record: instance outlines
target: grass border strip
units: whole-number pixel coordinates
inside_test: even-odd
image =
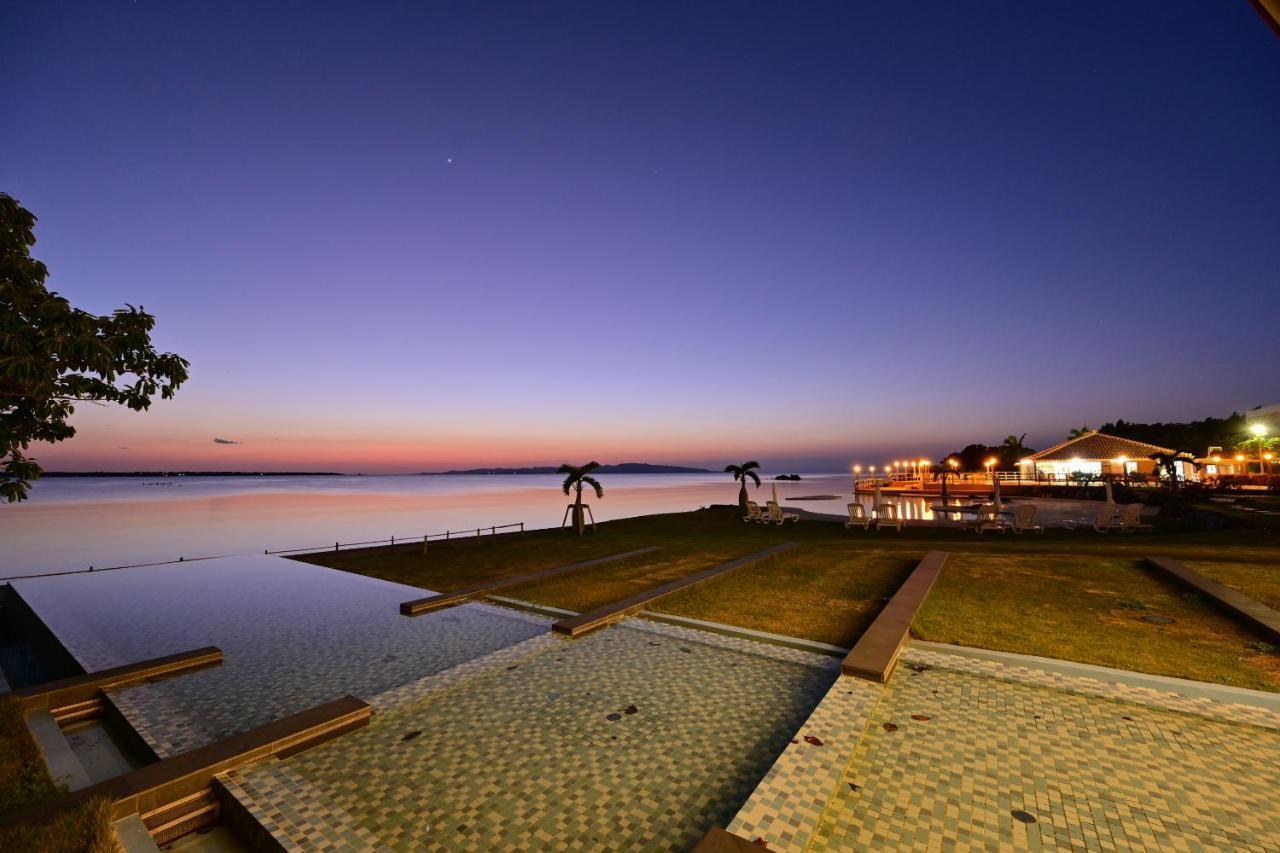
[[[797,546],[796,542],[785,542],[771,547],[689,575],[651,589],[633,595],[585,613],[559,620],[552,625],[553,631],[574,638],[593,631],[630,614],[643,609],[655,601],[723,574],[767,558]]]
[[[935,550],[927,553],[854,646],[841,665],[842,673],[884,684],[891,675],[910,637],[911,624],[934,585],[948,557],[948,552]]]
[[[400,604],[400,611],[403,615],[414,616],[433,610],[460,604],[478,597],[483,597],[491,593],[528,583],[567,574],[598,565],[658,551],[658,546],[648,546],[642,548],[598,558],[484,582],[453,591],[404,602]]]
[[[1280,639],[1280,613],[1237,590],[1198,572],[1178,560],[1164,557],[1146,556],[1147,563],[1207,596],[1254,628],[1274,639]]]

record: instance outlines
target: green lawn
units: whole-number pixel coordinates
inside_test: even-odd
[[[1265,568],[1280,564],[1280,532],[1269,530],[1182,531],[1175,529],[1132,535],[1056,530],[1040,535],[977,535],[956,529],[910,528],[903,532],[847,531],[840,525],[806,520],[782,528],[743,524],[732,509],[714,509],[601,523],[599,532],[580,538],[559,530],[465,542],[376,549],[310,556],[312,562],[441,591],[480,581],[653,545],[657,552],[504,591],[503,595],[583,611],[782,541],[798,541],[800,547],[677,594],[654,605],[656,610],[845,646],[853,643],[925,551],[941,548],[953,555],[914,628],[921,638],[1280,691],[1280,658],[1261,643],[1265,640],[1178,585],[1143,567],[1142,556],[1156,554],[1179,558],[1264,600],[1275,594],[1276,579]],[[1174,623],[1151,624],[1142,615],[1169,616]]]
[[[950,559],[912,629],[922,639],[1037,655],[1258,689],[1280,690],[1280,657],[1251,647],[1262,639],[1181,585],[1166,580],[1137,560],[1068,555],[1012,556],[965,553]],[[1143,617],[1170,618],[1172,623],[1154,624]]]
[[[17,701],[7,696],[0,696],[0,817],[44,802],[65,793],[65,789],[52,782],[36,744],[27,728]],[[51,853],[105,853],[116,850],[115,838],[110,826],[110,803],[105,800],[95,800],[61,814],[51,823],[40,825],[22,825],[0,830],[0,851],[47,851]]]
[[[1222,583],[1241,591],[1273,609],[1280,610],[1280,563],[1270,562],[1227,560],[1208,560],[1196,559],[1187,561],[1187,565],[1197,571]]]

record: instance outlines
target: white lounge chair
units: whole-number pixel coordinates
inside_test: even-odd
[[[1006,529],[1005,525],[998,511],[994,505],[988,505],[980,508],[977,513],[974,529],[976,533],[981,534],[987,529],[1004,533]]]
[[[1044,528],[1035,522],[1037,507],[1033,504],[1018,503],[1014,505],[1012,528],[1014,532],[1019,534],[1029,531],[1040,533],[1044,533]]]
[[[762,520],[762,513],[759,504],[754,501],[747,501],[747,513],[743,518],[743,522],[758,522]]]
[[[903,520],[898,512],[898,508],[895,504],[883,503],[875,506],[874,511],[875,516],[874,522],[878,530],[887,527],[893,527],[900,533],[903,526]]]
[[[845,524],[846,529],[857,526],[862,527],[864,530],[869,529],[873,519],[867,514],[864,506],[856,502],[847,504],[849,517]]]
[[[1118,527],[1123,532],[1134,532],[1142,530],[1152,530],[1154,526],[1142,522],[1141,517],[1143,504],[1137,503],[1132,503],[1123,506],[1119,512],[1118,521]]]
[[[766,510],[761,519],[762,523],[775,523],[781,526],[787,521],[799,522],[799,515],[795,513],[787,513],[783,511],[778,503],[774,501],[768,501]]]
[[[1112,504],[1104,504],[1097,512],[1092,522],[1070,523],[1065,525],[1069,530],[1088,525],[1101,534],[1118,528],[1118,508]]]

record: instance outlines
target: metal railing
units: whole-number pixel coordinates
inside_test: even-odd
[[[394,545],[421,542],[425,551],[428,542],[460,539],[480,541],[487,533],[489,537],[498,536],[499,532],[516,528],[521,536],[525,531],[525,522],[516,522],[511,524],[496,525],[410,537],[391,537],[387,539],[345,543],[335,542],[331,548],[335,552],[345,548],[370,547],[380,545]],[[181,557],[170,560],[100,567],[91,565],[87,568],[62,570],[15,575],[0,575],[0,587],[9,581],[54,576],[111,571],[128,568],[137,568],[203,561],[245,555],[238,553],[195,557]],[[330,545],[275,550],[264,549],[263,554],[274,555],[330,551]]]
[[[454,531],[450,529],[440,533],[430,533],[418,536],[400,537],[392,536],[385,539],[343,543],[334,542],[331,550],[336,553],[343,549],[374,547],[384,545],[393,548],[398,544],[422,543],[424,550],[430,541],[446,541],[472,539],[478,541],[483,538],[486,532],[492,537],[498,535],[498,531],[510,530],[517,527],[520,534],[525,533],[525,521],[513,523],[472,528]],[[272,550],[264,549],[263,554],[274,555],[330,551],[330,545]]]

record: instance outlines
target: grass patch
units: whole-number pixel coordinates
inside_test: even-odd
[[[39,750],[26,725],[18,702],[9,696],[0,696],[0,816],[11,814],[47,801],[66,793],[65,787],[53,784]],[[118,849],[110,823],[110,803],[105,800],[95,800],[61,814],[47,824],[18,826],[0,829],[0,850],[25,851],[46,851],[50,853],[107,853]]]
[[[744,524],[733,509],[715,508],[687,513],[650,516],[600,523],[598,533],[580,537],[558,530],[432,545],[426,553],[414,545],[308,556],[311,562],[443,592],[487,580],[654,545],[660,551],[504,592],[510,596],[575,610],[589,609],[786,540],[802,546],[671,596],[654,607],[665,612],[845,646],[853,644],[912,567],[931,549],[947,550],[952,556],[915,627],[928,639],[1279,691],[1280,657],[1257,644],[1263,639],[1198,597],[1141,565],[1146,554],[1157,554],[1238,572],[1240,588],[1267,601],[1276,582],[1262,568],[1280,564],[1280,531],[1257,529],[1209,531],[1165,527],[1153,533],[1100,535],[1091,531],[1051,530],[1042,535],[977,535],[953,528],[908,528],[904,532],[845,530],[841,525],[807,520],[781,528]],[[1176,621],[1162,626],[1142,620],[1143,615],[1167,615]]]
[[[1280,567],[1275,562],[1270,564],[1254,562],[1193,560],[1186,563],[1190,568],[1237,590],[1276,610],[1280,610]]]
[[[54,784],[48,773],[39,750],[26,725],[18,702],[11,697],[0,695],[0,817],[43,802],[65,792],[64,788]]]
[[[1136,560],[1055,555],[1029,559],[1014,556],[965,554],[952,557],[913,625],[913,632],[922,639],[1075,661],[1150,673],[1273,691],[1280,690],[1280,670],[1275,659],[1254,647],[1260,637],[1182,586],[1165,580]],[[1152,623],[1147,618],[1172,619],[1172,623]]]
[[[117,853],[120,849],[111,826],[111,802],[105,798],[96,798],[60,813],[46,824],[23,824],[7,828],[0,828],[0,850],[25,851],[40,851],[44,853]]]
[[[834,542],[825,548],[798,547],[716,580],[675,594],[657,603],[654,609],[669,613],[848,647],[852,645],[881,610],[884,597],[892,595],[919,561],[917,557],[894,550],[871,548],[860,542]]]

